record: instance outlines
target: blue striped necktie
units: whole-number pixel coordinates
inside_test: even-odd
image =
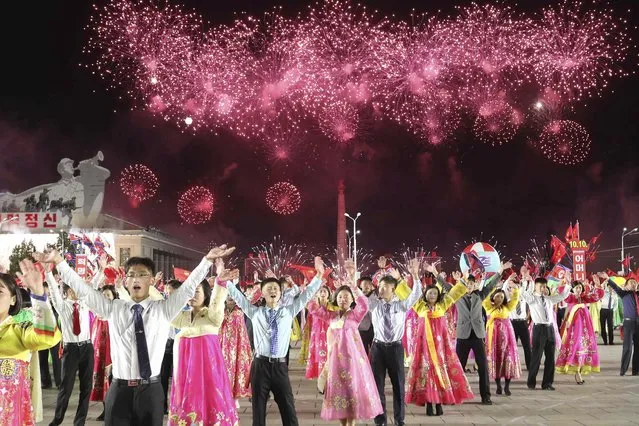
[[[382,335],[385,342],[388,343],[392,342],[393,338],[393,330],[391,320],[391,304],[387,302],[384,306],[383,321],[383,331]]]
[[[276,318],[276,309],[269,309],[269,321],[270,343],[270,355],[272,356],[277,353],[278,339],[278,328]]]

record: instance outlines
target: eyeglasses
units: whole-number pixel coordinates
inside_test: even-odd
[[[126,278],[131,278],[129,279],[138,278],[147,278],[152,276],[151,274],[147,273],[128,273],[126,276]]]

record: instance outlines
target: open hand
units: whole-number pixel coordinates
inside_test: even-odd
[[[205,255],[206,259],[212,262],[216,260],[214,259],[225,257],[229,255],[235,251],[235,247],[227,247],[227,244],[224,244],[218,247],[214,247]]]
[[[414,278],[418,278],[419,276],[419,270],[421,262],[419,258],[414,258],[409,261],[408,268],[408,270]],[[436,268],[435,271],[434,275],[436,275]]]
[[[316,271],[319,278],[323,277],[324,271],[325,273],[325,265],[321,257],[317,256],[314,259],[314,267]]]
[[[19,276],[23,283],[30,289],[32,293],[38,296],[42,296],[44,292],[43,280],[41,272],[37,269],[32,261],[28,259],[24,259],[19,262],[20,270]]]

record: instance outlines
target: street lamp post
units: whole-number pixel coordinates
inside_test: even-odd
[[[625,259],[624,246],[624,238],[627,236],[635,234],[639,231],[639,228],[635,228],[629,231],[625,226],[622,231],[621,242],[621,270],[623,275],[625,272],[625,268],[624,263]]]
[[[357,255],[356,257],[357,249],[357,241],[356,237],[358,233],[356,226],[357,219],[362,215],[359,211],[356,216],[354,218],[347,213],[344,213],[345,216],[352,220],[353,224],[353,236],[352,255],[355,268],[356,272],[357,270]]]

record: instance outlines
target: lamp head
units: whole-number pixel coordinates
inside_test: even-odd
[[[623,232],[626,232],[627,231],[627,227],[624,227],[623,230]]]
[[[357,214],[357,217],[361,216],[361,214],[359,211]]]

